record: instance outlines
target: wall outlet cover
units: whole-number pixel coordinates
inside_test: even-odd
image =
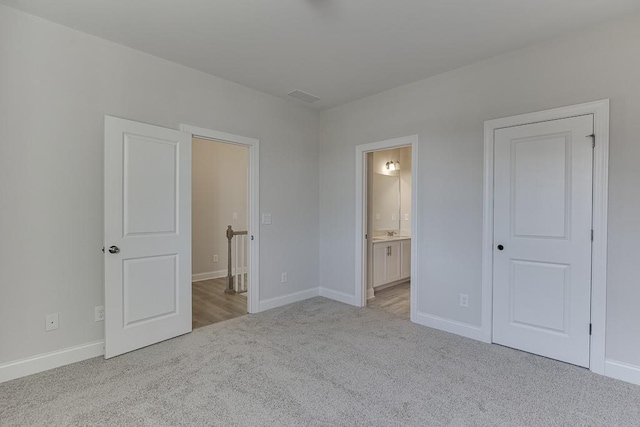
[[[94,309],[94,321],[97,322],[104,321],[105,317],[105,313],[104,306],[96,306]]]
[[[58,313],[51,313],[53,314],[46,315],[46,319],[45,331],[49,331],[56,330],[59,328],[59,318]]]
[[[272,217],[270,213],[263,213],[262,216],[262,224],[267,225],[273,224],[272,223]]]
[[[462,292],[459,296],[459,303],[461,307],[468,307],[469,301],[469,295],[467,294],[462,294]]]
[[[281,275],[281,282],[283,283],[287,283],[288,281],[288,274],[285,272],[284,271]]]
[[[219,258],[217,254],[214,254],[213,257],[213,262],[215,263],[219,262]]]

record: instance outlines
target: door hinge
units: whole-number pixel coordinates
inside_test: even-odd
[[[595,134],[591,134],[591,135],[586,136],[592,138],[592,148],[595,148]]]
[[[594,241],[594,231],[595,230],[591,229],[590,237],[592,242]]]
[[[590,322],[589,327],[589,335],[592,335],[592,325]]]

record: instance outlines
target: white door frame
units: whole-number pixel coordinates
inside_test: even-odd
[[[592,246],[592,265],[591,312],[592,333],[590,347],[590,371],[604,375],[605,367],[606,302],[607,268],[607,233],[608,187],[609,125],[609,99],[504,118],[486,121],[484,128],[484,194],[482,263],[483,267],[482,284],[482,335],[485,342],[492,343],[493,276],[494,216],[493,208],[494,192],[494,133],[498,129],[591,114],[594,116],[594,127],[595,143],[593,167],[593,224],[594,236]]]
[[[254,240],[249,240],[248,251],[249,265],[249,285],[247,289],[247,312],[256,314],[259,310],[259,261],[260,257],[259,250],[259,211],[259,140],[254,138],[245,137],[189,125],[181,124],[180,130],[191,134],[191,137],[206,139],[247,147],[249,150],[249,175],[248,179],[249,185],[249,222],[248,226],[249,238]]]
[[[366,265],[365,258],[367,242],[365,239],[366,215],[366,160],[366,154],[371,152],[410,146],[412,150],[411,158],[412,184],[411,227],[411,269],[410,292],[410,320],[415,323],[417,296],[418,270],[417,266],[418,252],[418,230],[417,226],[418,210],[417,196],[418,192],[418,165],[419,161],[418,152],[418,134],[403,137],[355,146],[356,161],[355,170],[356,206],[355,221],[356,225],[355,242],[355,303],[361,307],[366,306]]]

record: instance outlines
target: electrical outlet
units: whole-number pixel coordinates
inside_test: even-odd
[[[97,322],[104,321],[105,319],[105,313],[104,306],[96,306],[94,309],[94,321]]]
[[[287,283],[288,281],[288,276],[287,272],[283,272],[281,275],[281,282],[283,283]]]
[[[461,294],[463,293],[459,294],[459,305],[462,307],[468,307],[469,303],[469,295],[467,294]]]
[[[263,213],[262,216],[262,224],[267,225],[273,224],[272,223],[272,215],[269,213]]]
[[[217,254],[214,254],[213,257],[213,262],[215,263],[219,262],[219,258]]]
[[[46,320],[45,331],[49,331],[56,330],[59,328],[59,318],[58,313],[54,313],[52,314],[46,315]]]

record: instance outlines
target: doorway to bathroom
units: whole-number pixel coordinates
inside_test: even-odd
[[[410,136],[356,147],[357,170],[356,181],[357,195],[356,218],[357,241],[356,250],[356,299],[361,301],[361,306],[385,311],[408,320],[413,318],[413,310],[417,295],[416,279],[417,273],[416,256],[416,169],[414,159],[417,149],[417,136]]]

